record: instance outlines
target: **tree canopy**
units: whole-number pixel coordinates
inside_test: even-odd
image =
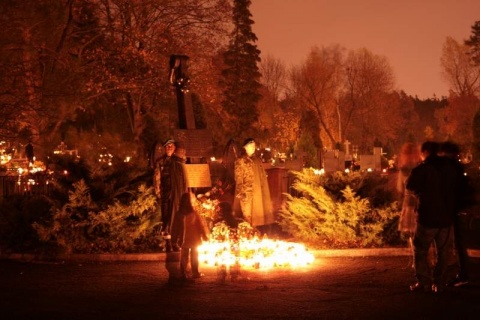
[[[261,75],[258,68],[258,64],[260,61],[260,52],[255,43],[257,39],[256,35],[252,32],[253,19],[248,7],[252,4],[250,0],[234,0],[233,11],[233,30],[230,35],[230,42],[223,56],[224,60],[224,67],[220,84],[222,86],[224,95],[222,105],[225,110],[235,121],[228,121],[227,131],[234,138],[238,138],[245,137],[252,134],[258,120],[258,114],[257,104],[261,97],[259,90],[260,88],[260,79]]]
[[[448,98],[420,100],[409,96],[395,86],[394,72],[387,59],[365,48],[349,50],[338,45],[314,46],[303,61],[289,68],[273,56],[261,57],[254,31],[254,20],[249,9],[252,0],[101,0],[65,1],[29,0],[22,1],[6,0],[0,2],[0,72],[0,139],[25,144],[31,139],[37,145],[36,154],[39,158],[49,153],[62,142],[94,161],[101,150],[109,150],[121,157],[130,156],[145,161],[152,145],[171,136],[178,122],[174,89],[168,81],[169,59],[172,54],[189,55],[189,69],[196,121],[213,132],[213,144],[221,148],[231,137],[239,141],[248,136],[259,138],[265,146],[271,146],[283,153],[295,152],[300,144],[311,153],[340,146],[347,139],[363,153],[369,153],[374,142],[399,148],[411,135],[422,141],[426,134],[437,139],[451,138],[472,140],[472,117],[478,113],[476,101],[480,94],[479,43],[480,21],[473,23],[471,36],[463,44],[449,37],[445,42],[441,61],[445,78],[452,92]]]

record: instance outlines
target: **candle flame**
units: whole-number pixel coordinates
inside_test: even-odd
[[[303,244],[278,240],[262,239],[256,237],[251,239],[241,239],[234,241],[227,239],[223,241],[212,241],[204,242],[199,247],[199,261],[212,266],[223,266],[230,267],[235,265],[239,265],[244,268],[267,269],[278,267],[302,267],[313,263],[314,259],[314,255],[307,250]]]

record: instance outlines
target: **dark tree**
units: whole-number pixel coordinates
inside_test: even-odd
[[[475,115],[473,121],[473,128],[472,126],[473,134],[473,158],[476,162],[480,162],[480,111],[478,111]]]
[[[321,130],[318,119],[316,113],[311,110],[307,109],[302,112],[300,123],[300,132],[299,139],[297,147],[299,153],[303,153],[303,159],[306,167],[318,167],[321,161],[321,151],[323,148],[323,143],[320,137],[319,133]]]
[[[220,83],[224,91],[224,100],[222,104],[225,110],[231,117],[228,122],[228,133],[236,138],[240,138],[252,133],[252,129],[255,125],[258,119],[257,103],[261,97],[259,92],[261,75],[259,71],[257,63],[260,62],[260,50],[258,50],[256,45],[257,37],[252,31],[252,26],[254,22],[251,18],[251,14],[248,7],[252,4],[250,0],[234,0],[233,15],[234,28],[231,34],[230,42],[226,51],[223,56],[225,66]]]
[[[465,44],[471,48],[470,50],[471,56],[474,62],[478,65],[480,65],[480,20],[475,22],[473,26],[471,27],[472,31],[472,34],[471,34],[469,39],[465,41]]]
[[[58,49],[61,42],[64,22],[68,20],[69,5],[64,3],[41,0],[25,0],[21,4],[16,1],[0,1],[0,27],[2,31],[0,35],[0,72],[2,76],[0,80],[0,137],[5,138],[11,142],[33,138],[34,142],[49,127],[45,124],[54,114],[51,110],[56,107],[58,112],[58,103],[70,82],[70,78],[65,75],[64,60]]]
[[[430,98],[422,100],[417,97],[414,98],[412,97],[415,112],[418,114],[419,120],[416,132],[413,133],[417,137],[417,141],[422,141],[426,138],[425,133],[426,128],[430,127],[436,134],[439,130],[438,124],[435,120],[435,113],[439,110],[444,108],[449,104],[446,98],[439,99],[435,98],[432,99]]]

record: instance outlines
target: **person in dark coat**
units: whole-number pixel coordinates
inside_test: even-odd
[[[452,162],[452,165],[456,167],[461,177],[460,191],[460,195],[457,207],[457,211],[454,217],[454,222],[453,226],[454,230],[454,241],[455,251],[457,258],[458,272],[455,277],[455,278],[447,282],[447,285],[457,287],[463,286],[469,284],[468,257],[465,235],[465,231],[462,227],[462,217],[467,216],[466,212],[473,203],[474,194],[473,189],[470,184],[463,165],[460,161],[460,149],[458,145],[450,141],[447,141],[440,144],[440,156],[444,157]]]
[[[179,252],[183,236],[183,232],[182,219],[177,216],[179,208],[181,196],[188,191],[185,170],[184,168],[185,160],[174,153],[177,147],[175,140],[169,139],[163,144],[164,150],[164,154],[156,161],[155,168],[155,174],[154,178],[155,192],[160,202],[162,229],[162,234],[166,242],[166,252],[173,250]]]
[[[31,142],[30,142],[26,145],[25,149],[25,153],[26,157],[30,163],[33,163],[34,159],[34,148]]]
[[[414,248],[414,265],[417,282],[409,287],[411,291],[427,291],[438,292],[442,291],[445,285],[445,273],[447,266],[448,250],[453,238],[452,228],[459,198],[460,175],[450,160],[438,156],[439,143],[428,141],[421,145],[421,150],[423,162],[413,169],[407,180],[406,188],[418,196],[418,218],[416,230],[413,242]],[[433,275],[428,263],[428,251],[433,242],[437,252],[437,261],[433,269]]]
[[[256,148],[256,144],[253,138],[245,139],[243,146],[245,153],[239,158],[235,162],[234,174],[235,178],[235,191],[234,208],[236,211],[241,210],[240,215],[253,227],[269,225],[275,223],[274,218],[273,209],[266,172],[260,159],[255,154]]]

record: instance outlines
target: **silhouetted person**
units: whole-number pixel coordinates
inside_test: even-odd
[[[465,235],[465,231],[463,230],[461,221],[462,217],[466,216],[465,210],[473,203],[473,192],[468,181],[468,177],[466,176],[464,167],[460,161],[460,149],[458,145],[452,142],[448,141],[441,144],[440,147],[439,154],[447,159],[451,160],[452,164],[458,171],[462,179],[460,186],[460,196],[454,221],[454,237],[455,251],[457,255],[458,272],[455,278],[447,283],[447,285],[457,287],[466,285],[469,283],[468,258]]]
[[[232,207],[234,203],[235,187],[235,174],[234,172],[235,162],[240,156],[240,152],[239,148],[234,140],[230,139],[225,147],[222,159],[222,165],[224,169],[221,180],[222,181],[224,193],[221,198],[221,201],[227,201]]]
[[[31,142],[30,142],[26,145],[25,150],[25,155],[29,162],[32,163],[33,163],[34,159],[34,148]]]
[[[456,169],[450,160],[437,156],[439,146],[437,142],[426,141],[421,147],[423,162],[413,169],[407,180],[406,188],[416,194],[419,199],[417,227],[413,241],[415,274],[417,282],[409,287],[411,291],[426,291],[439,292],[443,290],[445,283],[445,272],[447,267],[448,249],[453,239],[452,228],[456,212],[459,195],[460,178]],[[433,269],[433,275],[428,262],[428,252],[432,243],[436,245],[437,260]]]

